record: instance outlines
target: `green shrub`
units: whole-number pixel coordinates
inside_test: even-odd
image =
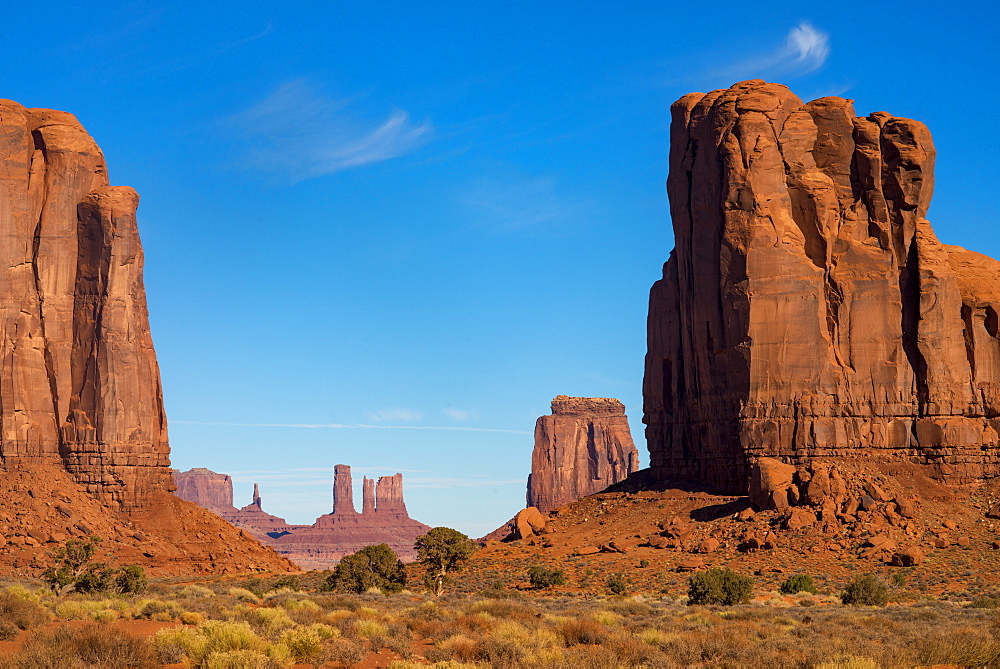
[[[135,564],[124,566],[119,570],[115,579],[115,584],[118,591],[123,594],[140,594],[146,591],[148,587],[148,580],[142,567]]]
[[[744,576],[726,568],[717,567],[704,572],[690,576],[688,583],[688,605],[706,605],[710,604],[725,605],[735,605],[749,602],[753,594],[753,578]]]
[[[817,591],[811,576],[806,574],[798,574],[789,577],[780,585],[779,590],[782,594],[793,595],[802,592],[807,592],[815,595]]]
[[[992,597],[981,597],[974,600],[967,605],[967,608],[988,609],[995,609],[1000,608],[1000,599]]]
[[[406,572],[403,564],[387,544],[379,544],[365,547],[355,553],[342,558],[334,571],[326,581],[332,589],[343,590],[362,594],[372,588],[377,588],[391,592],[399,592],[406,584]]]
[[[562,570],[549,569],[543,566],[535,566],[529,568],[528,577],[531,585],[536,588],[546,588],[559,585],[564,585],[566,581],[564,573]]]
[[[888,602],[888,588],[884,582],[873,574],[863,574],[854,578],[847,586],[841,597],[842,603],[846,605],[871,606],[885,606]]]
[[[649,567],[651,563],[648,559],[644,559],[639,561],[639,568],[645,568]]]
[[[619,573],[613,573],[607,578],[606,583],[608,590],[614,594],[622,595],[627,593],[628,589],[628,583],[623,574]]]

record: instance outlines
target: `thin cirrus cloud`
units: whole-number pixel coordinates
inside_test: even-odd
[[[355,109],[357,100],[335,100],[318,93],[306,80],[298,79],[281,85],[264,99],[245,110],[227,119],[227,124],[237,130],[250,145],[248,161],[251,166],[264,171],[282,173],[296,182],[388,160],[412,152],[430,141],[433,131],[430,122],[414,123],[406,111],[396,108],[383,120],[373,122],[364,118]]]
[[[561,226],[577,219],[588,209],[583,202],[579,202],[559,192],[557,180],[551,176],[530,176],[512,175],[502,178],[484,178],[473,183],[458,198],[460,204],[472,215],[472,219],[477,227],[499,234],[536,231]]]
[[[423,419],[423,413],[412,409],[398,407],[384,409],[374,412],[368,414],[370,419],[377,423],[394,422],[398,421],[407,422],[416,422]]]
[[[522,430],[457,426],[391,425],[363,424],[339,424],[333,423],[313,424],[243,423],[179,420],[172,420],[171,423],[176,424],[233,427],[288,428],[315,429],[382,429],[413,430],[431,430],[477,432],[517,434],[527,435],[533,433]]]
[[[753,54],[742,54],[735,60],[701,73],[711,79],[721,79],[729,81],[755,77],[791,77],[800,76],[814,72],[819,69],[826,63],[831,51],[829,35],[818,29],[808,22],[804,21],[789,29],[784,43],[769,52]]]

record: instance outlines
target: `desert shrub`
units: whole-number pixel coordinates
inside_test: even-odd
[[[332,589],[361,593],[373,588],[394,592],[402,590],[406,582],[406,572],[403,563],[387,544],[380,544],[365,547],[353,554],[344,556],[328,579],[328,583]]]
[[[268,607],[256,608],[244,608],[242,614],[243,618],[252,625],[255,629],[268,636],[274,635],[295,626],[294,622],[283,608],[272,608]]]
[[[235,587],[229,589],[228,594],[239,601],[248,603],[259,604],[262,602],[259,595],[249,589]]]
[[[607,629],[598,622],[588,617],[570,617],[560,622],[556,629],[562,637],[566,646],[601,644],[607,636]]]
[[[388,634],[388,627],[384,624],[375,620],[367,619],[359,619],[354,621],[353,626],[353,632],[357,637],[369,639],[375,637],[380,637]]]
[[[688,579],[688,605],[735,605],[749,602],[753,594],[753,579],[747,576],[743,576],[727,568],[717,567],[692,576]]]
[[[474,653],[476,659],[486,662],[491,667],[517,668],[523,666],[524,651],[518,642],[494,637],[486,637],[477,643]]]
[[[564,585],[566,581],[563,570],[550,569],[543,566],[536,565],[531,567],[528,572],[528,577],[530,582],[533,587],[541,589],[559,585]]]
[[[205,619],[201,613],[185,611],[179,617],[180,622],[185,625],[200,625]]]
[[[107,623],[119,619],[119,614],[117,610],[104,608],[95,611],[91,614],[91,618],[96,622]]]
[[[152,599],[140,600],[136,607],[134,615],[137,618],[143,618],[167,622],[175,620],[184,612],[182,607],[178,604],[174,602],[168,602]]]
[[[847,586],[841,596],[842,603],[846,605],[869,606],[885,606],[888,602],[888,589],[885,583],[874,574],[862,574],[855,577]]]
[[[181,597],[199,598],[210,597],[214,596],[216,593],[212,589],[196,584],[191,584],[183,587],[178,593]]]
[[[301,627],[285,631],[280,638],[280,643],[285,646],[296,663],[314,663],[322,654],[324,640],[335,638],[339,636],[339,631],[332,627],[320,624],[307,627]]]
[[[0,619],[0,641],[10,641],[17,637],[21,630],[14,624],[4,619]]]
[[[12,659],[15,666],[21,667],[63,669],[79,667],[126,668],[159,667],[153,647],[145,641],[132,636],[117,628],[98,624],[90,624],[79,628],[63,626],[50,633],[36,633],[29,637],[20,652]]]
[[[201,666],[205,669],[267,669],[273,665],[268,655],[260,651],[248,650],[233,650],[213,652],[207,656]]]
[[[207,645],[207,638],[197,630],[189,627],[173,627],[162,629],[156,632],[151,639],[151,643],[156,652],[160,662],[164,664],[177,664],[187,660],[196,661],[204,656]]]
[[[607,577],[606,584],[608,590],[614,594],[622,595],[628,592],[628,583],[622,573],[613,573]]]
[[[968,608],[987,609],[995,609],[1000,608],[1000,598],[988,597],[984,596],[970,602],[967,606]]]
[[[279,577],[272,585],[272,589],[287,589],[293,591],[300,591],[303,589],[298,575],[291,574]]]
[[[0,620],[10,624],[19,629],[27,630],[49,621],[49,613],[32,598],[23,596],[19,592],[9,589],[0,593]]]
[[[996,666],[1000,661],[1000,643],[992,634],[984,634],[982,630],[969,627],[961,627],[957,629],[936,630],[922,637],[914,643],[914,647],[916,664],[923,666],[951,666],[974,667]]]
[[[807,574],[798,574],[789,577],[780,585],[779,590],[782,594],[790,595],[794,595],[800,592],[807,592],[815,595],[817,591],[811,576]]]
[[[128,594],[141,594],[147,590],[149,584],[143,568],[135,564],[124,566],[119,570],[115,578],[115,585],[119,593]]]
[[[323,643],[323,652],[320,658],[321,662],[336,662],[350,666],[361,662],[367,655],[367,650],[360,644],[354,641],[343,638],[335,638]]]

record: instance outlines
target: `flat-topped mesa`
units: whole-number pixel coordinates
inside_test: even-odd
[[[219,514],[223,511],[235,511],[233,504],[233,491],[232,480],[229,475],[213,472],[204,468],[194,468],[184,472],[171,470],[176,487],[175,495]]]
[[[378,479],[376,490],[376,513],[396,515],[408,517],[406,507],[403,499],[402,474],[398,473],[392,476],[383,476]]]
[[[102,152],[73,115],[59,111],[27,108],[8,100],[0,100],[0,158],[5,166],[0,181],[0,280],[4,297],[0,309],[0,333],[7,349],[0,363],[0,461],[5,468],[37,465],[62,467],[91,493],[128,511],[140,508],[152,490],[170,490],[169,451],[157,363],[149,330],[142,275],[143,254],[134,217],[139,197],[131,188],[110,186]]]
[[[348,465],[339,464],[334,467],[335,472],[333,490],[333,508],[332,513],[335,515],[352,515],[357,513],[355,509],[353,498],[353,487],[351,469]]]
[[[668,190],[676,246],[651,291],[644,389],[644,419],[653,473],[659,480],[699,482],[735,492],[746,491],[751,460],[768,455],[801,465],[817,459],[860,458],[876,461],[908,460],[926,465],[930,474],[947,482],[964,482],[1000,474],[997,430],[1000,426],[999,262],[978,254],[940,244],[925,217],[933,188],[934,146],[924,124],[881,112],[856,118],[851,101],[831,96],[805,104],[783,86],[754,80],[709,93],[686,95],[673,105]]]
[[[569,397],[560,395],[552,400],[552,415],[540,417],[536,423],[532,467],[527,486],[527,507],[535,507],[545,513],[619,482],[638,469],[638,453],[633,442],[623,404],[618,399]]]

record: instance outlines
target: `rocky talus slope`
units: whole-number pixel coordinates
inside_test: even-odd
[[[979,254],[940,243],[926,218],[933,188],[935,151],[929,130],[920,122],[879,112],[857,117],[851,100],[829,96],[805,104],[784,86],[753,80],[712,92],[687,94],[673,105],[668,190],[676,246],[651,292],[644,390],[644,418],[653,472],[660,481],[696,481],[730,493],[746,492],[752,461],[760,456],[776,457],[793,464],[839,459],[923,465],[928,476],[956,484],[997,476],[1000,420],[1000,263]]]
[[[139,526],[147,547],[136,559],[156,572],[288,569],[289,562],[195,506],[173,498],[166,424],[156,358],[150,334],[142,276],[143,254],[136,226],[137,193],[129,188],[110,185],[102,152],[74,116],[65,112],[27,108],[6,99],[0,102],[0,333],[4,344],[0,358],[0,467],[7,494],[0,501],[0,530],[5,542],[0,551],[0,564],[32,571],[45,545],[80,532],[80,525],[125,539],[107,546],[131,557],[129,533]],[[72,515],[49,513],[58,504]]]

